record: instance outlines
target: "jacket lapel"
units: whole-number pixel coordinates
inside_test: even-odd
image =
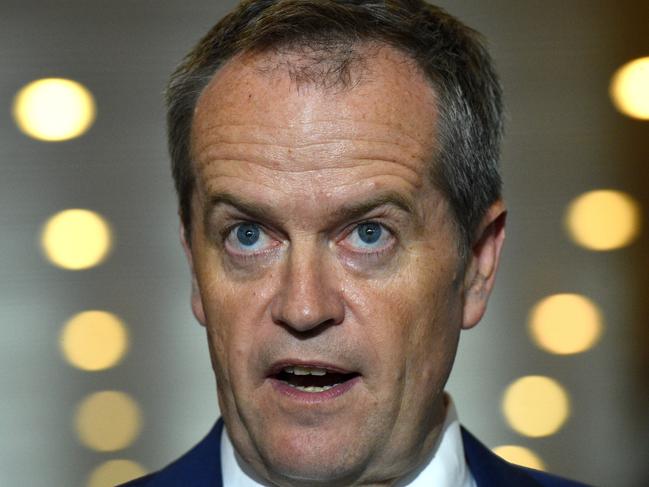
[[[191,450],[166,468],[160,471],[155,477],[153,484],[157,487],[222,487],[220,440],[223,427],[223,420],[219,419],[207,436]]]
[[[462,434],[463,442],[467,463],[478,487],[541,487],[541,484],[530,476],[526,474],[524,470],[507,462],[492,452],[480,442],[464,428],[462,428]]]

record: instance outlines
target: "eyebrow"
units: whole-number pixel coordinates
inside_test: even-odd
[[[374,195],[367,200],[342,206],[337,212],[343,220],[352,220],[361,217],[375,209],[386,205],[393,206],[409,214],[416,214],[415,209],[411,202],[404,196],[395,192],[391,191],[384,193]]]
[[[256,219],[262,219],[272,212],[272,208],[260,203],[246,201],[231,194],[224,192],[220,192],[210,196],[207,205],[205,215],[208,216],[218,207],[224,205],[231,206],[242,212],[247,214]]]
[[[393,191],[389,191],[374,195],[363,201],[343,205],[343,206],[335,210],[336,220],[347,221],[357,219],[365,215],[375,209],[387,205],[395,207],[406,213],[412,215],[416,215],[415,208],[409,199],[399,193]],[[264,221],[270,217],[272,220],[275,210],[273,207],[262,203],[247,201],[231,194],[227,192],[219,192],[210,196],[207,204],[205,214],[205,224],[208,224],[209,217],[217,207],[225,205],[230,206],[234,208],[256,220]]]

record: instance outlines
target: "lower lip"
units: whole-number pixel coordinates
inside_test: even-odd
[[[360,376],[357,376],[343,383],[337,385],[327,390],[320,392],[310,392],[302,391],[289,385],[285,382],[274,378],[269,378],[270,381],[274,389],[281,394],[292,398],[304,403],[317,403],[334,399],[346,393],[354,387],[360,380]]]

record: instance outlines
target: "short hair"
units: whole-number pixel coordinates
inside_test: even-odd
[[[308,52],[307,60],[312,59],[312,69],[302,70],[295,77],[325,86],[329,84],[349,84],[349,66],[362,58],[359,47],[370,45],[386,45],[401,51],[414,62],[432,85],[437,104],[437,137],[435,154],[431,154],[430,177],[448,201],[459,233],[460,254],[464,256],[475,238],[476,229],[489,206],[500,197],[502,184],[498,165],[503,129],[502,90],[491,59],[481,35],[441,9],[420,0],[244,0],[210,30],[189,53],[172,74],[166,93],[169,148],[175,185],[179,200],[179,213],[186,232],[191,232],[191,201],[195,183],[191,160],[190,136],[195,105],[201,93],[221,66],[238,54],[285,50],[298,53]]]

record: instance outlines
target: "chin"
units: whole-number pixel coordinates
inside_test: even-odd
[[[362,474],[370,456],[370,451],[363,447],[358,437],[352,438],[333,435],[331,430],[320,432],[317,428],[307,432],[280,433],[276,439],[268,442],[268,446],[262,454],[272,480],[282,485],[301,486],[324,485],[328,486],[349,485]]]
[[[289,463],[283,462],[277,465],[271,465],[269,469],[271,480],[281,485],[298,487],[317,486],[326,486],[330,487],[339,486],[349,486],[361,475],[362,470],[353,468],[349,465],[318,461],[312,462],[308,462],[302,459],[294,459]]]

